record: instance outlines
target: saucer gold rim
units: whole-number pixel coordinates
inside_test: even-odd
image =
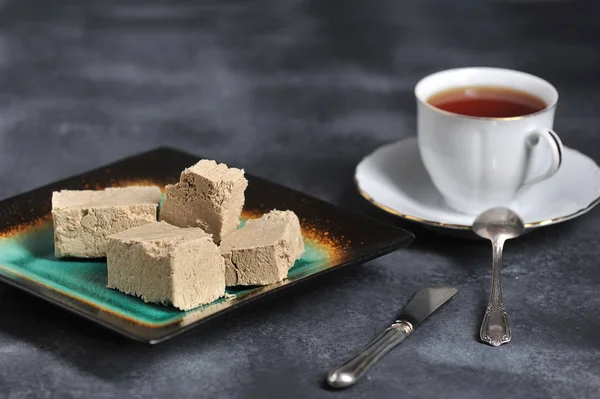
[[[361,195],[365,199],[375,206],[389,213],[407,220],[432,226],[457,230],[471,230],[472,226],[468,225],[446,223],[433,221],[402,213],[378,202],[360,188],[358,181],[355,176],[354,183],[357,190]],[[551,219],[525,223],[525,229],[532,229],[555,224],[575,218],[588,212],[600,203],[600,197],[598,197],[587,206],[571,214]]]

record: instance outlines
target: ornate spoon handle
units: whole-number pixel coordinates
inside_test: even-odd
[[[480,331],[480,337],[482,341],[494,346],[499,346],[511,340],[511,333],[508,321],[508,317],[503,304],[501,285],[501,276],[502,256],[504,241],[502,240],[492,241],[493,253],[493,263],[492,284],[490,297],[487,309],[483,319]]]

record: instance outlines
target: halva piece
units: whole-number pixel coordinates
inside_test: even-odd
[[[182,310],[188,310],[213,301],[224,295],[225,291],[224,263],[218,248],[209,235],[199,228],[180,228],[164,222],[154,222],[110,236],[107,252],[108,286],[127,294],[141,297],[144,301],[174,306]]]
[[[274,210],[257,219],[251,219],[241,228],[225,236],[221,242],[220,250],[225,261],[227,286],[248,285],[264,285],[273,283],[283,280],[287,275],[288,271],[302,255],[304,247],[300,224],[297,216],[291,211],[282,211]]]
[[[244,192],[248,184],[242,169],[230,168],[224,164],[218,164],[212,160],[200,160],[199,162],[183,171],[177,184],[173,185],[167,185],[165,199],[160,211],[160,219],[179,227],[199,227],[208,233],[212,235],[214,242],[218,244],[223,236],[237,229],[244,202]]]
[[[108,236],[137,226],[156,221],[157,217],[157,210],[161,197],[161,190],[155,186],[131,186],[133,187],[107,188],[99,191],[87,190],[64,190],[52,193],[52,213],[54,229],[55,257],[80,257],[85,258],[104,257]]]

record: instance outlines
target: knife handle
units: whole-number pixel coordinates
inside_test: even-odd
[[[345,388],[354,384],[359,379],[384,355],[409,336],[413,329],[412,324],[404,320],[397,320],[392,326],[387,329],[367,347],[359,354],[342,365],[332,370],[327,377],[327,381],[330,386],[334,388]]]

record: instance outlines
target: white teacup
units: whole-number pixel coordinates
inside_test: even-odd
[[[434,184],[450,207],[467,214],[477,214],[488,208],[496,206],[508,206],[522,188],[549,178],[557,172],[561,164],[562,144],[558,136],[552,130],[556,105],[558,100],[558,92],[550,83],[533,75],[508,69],[480,67],[471,67],[447,70],[432,74],[419,81],[415,88],[418,114],[418,142],[422,161]],[[442,91],[469,86],[493,86],[514,89],[529,93],[544,101],[547,106],[541,111],[527,115],[502,118],[469,116],[448,112],[431,105],[427,101],[431,96]]]

